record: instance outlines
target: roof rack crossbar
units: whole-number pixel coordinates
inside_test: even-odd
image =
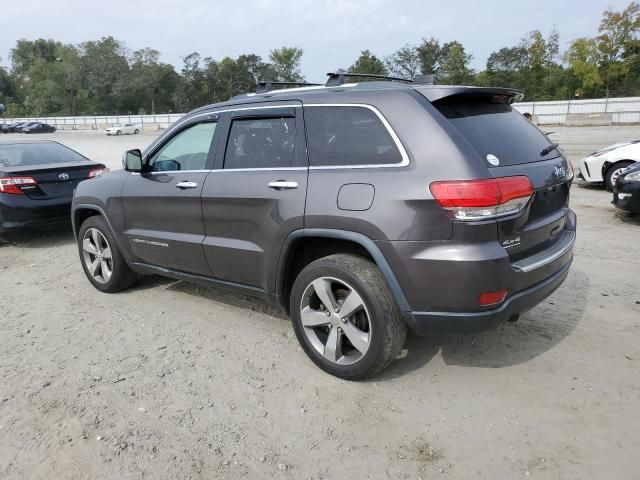
[[[338,86],[346,83],[346,77],[353,77],[366,78],[377,79],[395,82],[411,83],[414,81],[404,78],[397,77],[375,74],[358,73],[346,72],[331,72],[327,73],[328,78],[329,77],[326,83],[326,86]]]
[[[257,85],[256,92],[258,94],[263,93],[267,93],[275,89],[273,87],[295,87],[318,86],[322,86],[322,84],[315,83],[297,82],[266,81],[259,81]]]

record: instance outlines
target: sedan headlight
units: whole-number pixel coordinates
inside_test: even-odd
[[[640,181],[640,171],[635,171],[637,172],[630,173],[624,176],[624,179],[627,181]]]

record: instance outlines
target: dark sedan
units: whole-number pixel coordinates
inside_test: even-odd
[[[55,127],[51,125],[38,122],[21,128],[22,133],[28,134],[39,133],[51,133],[56,131]]]
[[[23,227],[68,221],[73,192],[79,181],[93,178],[108,170],[104,165],[90,160],[77,152],[57,142],[51,141],[9,141],[0,143],[0,233]]]
[[[31,122],[15,122],[17,123],[10,124],[6,124],[2,126],[2,132],[5,133],[15,133],[19,131],[19,129],[28,124],[33,123]]]
[[[621,172],[614,185],[614,193],[613,204],[617,207],[635,214],[640,214],[640,162],[630,166]]]

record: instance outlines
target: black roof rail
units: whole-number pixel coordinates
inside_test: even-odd
[[[347,77],[352,77],[367,78],[376,79],[395,82],[412,83],[413,81],[408,79],[383,75],[375,74],[358,73],[344,72],[330,72],[326,74],[329,78],[327,79],[326,86],[338,86],[344,84]]]
[[[259,81],[256,90],[255,94],[267,93],[275,89],[273,87],[294,87],[317,86],[322,86],[322,84],[315,83],[297,82],[291,82],[269,81]]]

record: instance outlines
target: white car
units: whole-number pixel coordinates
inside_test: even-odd
[[[640,161],[640,140],[629,142],[617,143],[606,147],[580,160],[579,166],[580,172],[578,177],[588,182],[597,183],[603,182],[607,190],[611,190],[613,185],[623,169],[636,162]]]
[[[109,135],[136,134],[140,133],[141,128],[135,124],[128,123],[126,124],[115,124],[105,130],[106,134]]]

